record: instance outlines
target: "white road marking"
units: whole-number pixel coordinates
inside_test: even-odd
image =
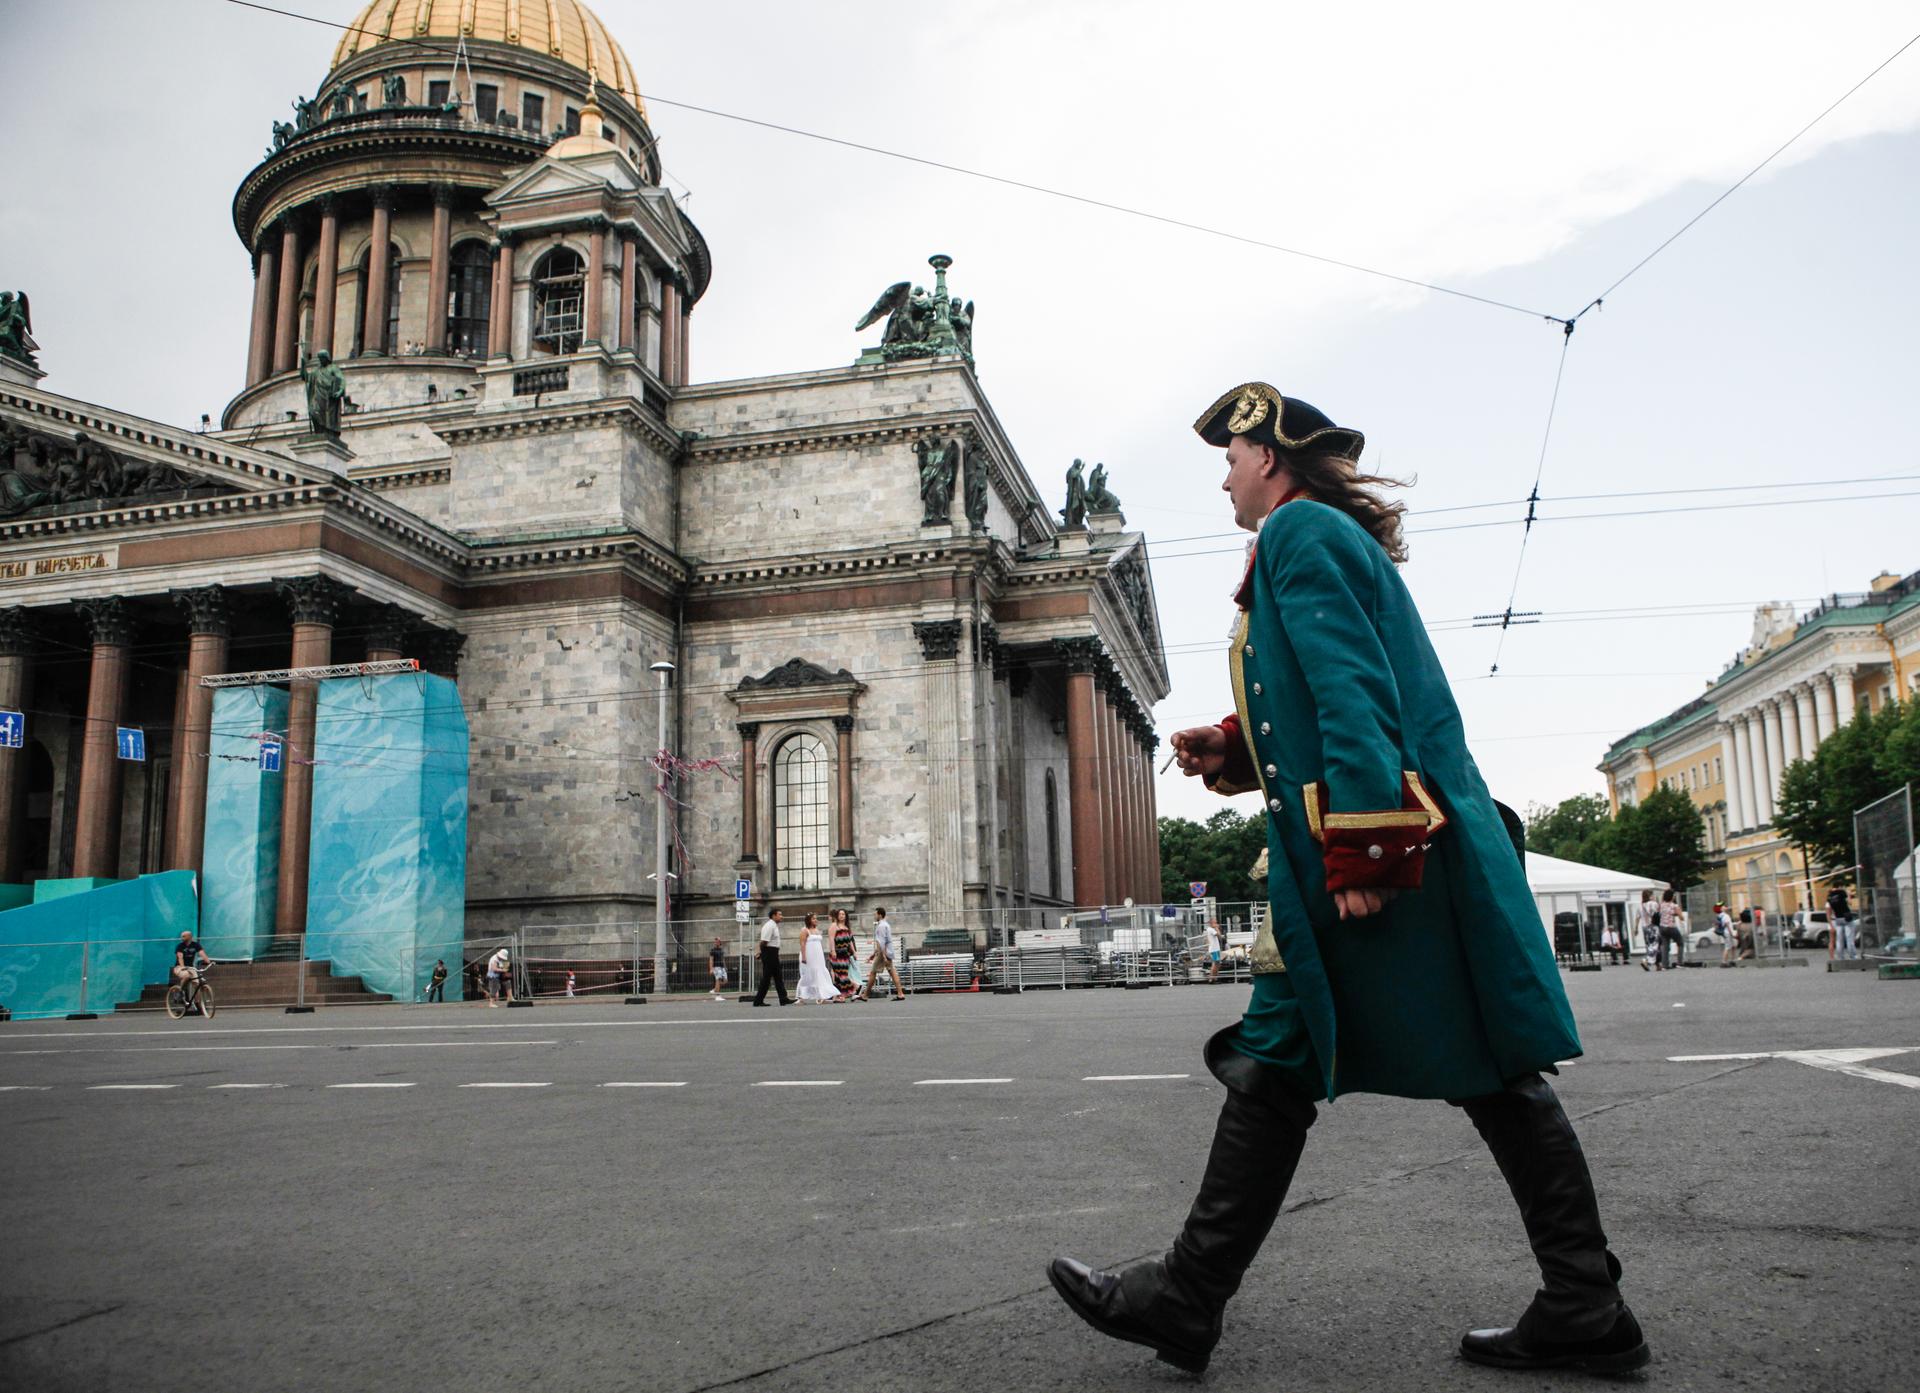
[[[253,1090],[276,1089],[288,1087],[283,1083],[225,1083],[207,1086],[211,1090]]]
[[[488,1088],[543,1088],[552,1086],[550,1082],[524,1082],[507,1081],[503,1082],[478,1082],[462,1084],[458,1087],[469,1089]]]
[[[1782,1056],[1795,1062],[1867,1080],[1888,1083],[1909,1088],[1920,1089],[1920,1077],[1866,1067],[1860,1064],[1830,1057],[1827,1052],[1794,1052]],[[1848,1052],[1831,1052],[1835,1054]]]
[[[151,1083],[139,1083],[137,1084],[112,1084],[88,1086],[88,1091],[148,1091],[167,1090],[177,1088],[178,1084],[163,1083],[159,1084]]]
[[[610,1081],[599,1085],[606,1088],[681,1088],[686,1086],[686,1081]]]
[[[351,1033],[415,1031],[434,1032],[477,1030],[553,1029],[554,1020],[532,1022],[482,1022],[455,1024],[252,1027],[216,1027],[210,1033],[236,1036],[279,1033]],[[803,1023],[808,1017],[740,1018],[689,1018],[685,1020],[656,1020],[567,1021],[568,1029],[596,1028],[756,1026]],[[82,1029],[50,1032],[8,1033],[11,1039],[125,1038],[174,1035],[180,1032],[171,1030],[86,1031]],[[873,1016],[874,1022],[907,1025],[932,1019],[912,1012],[891,1017]]]
[[[104,1053],[163,1053],[186,1052],[350,1050],[391,1048],[512,1047],[521,1047],[559,1044],[555,1039],[540,1040],[403,1042],[382,1042],[307,1044],[256,1044],[157,1046],[95,1046],[73,1049],[48,1049],[25,1051],[0,1051],[6,1053],[41,1055]]]
[[[1188,1079],[1192,1075],[1185,1073],[1170,1073],[1166,1074],[1131,1074],[1092,1076],[1086,1076],[1080,1081],[1087,1082],[1159,1081]]]
[[[1763,1059],[1778,1057],[1776,1052],[1747,1052],[1745,1053],[1730,1053],[1674,1056],[1668,1057],[1668,1062],[1716,1062]]]
[[[326,1085],[329,1089],[402,1089],[417,1086],[412,1082],[352,1082]]]
[[[52,1086],[9,1085],[11,1086],[0,1086],[0,1092],[23,1091],[49,1091]]]
[[[983,1077],[979,1078],[933,1078],[914,1081],[913,1086],[947,1086],[1001,1084],[1013,1082],[1012,1077]]]
[[[1713,1062],[1777,1058],[1866,1080],[1893,1084],[1902,1087],[1920,1089],[1920,1076],[1864,1067],[1865,1061],[1920,1051],[1920,1047],[1854,1047],[1822,1050],[1777,1051],[1668,1057],[1670,1062]]]
[[[754,1087],[818,1087],[841,1086],[844,1080],[775,1080],[755,1082]]]
[[[1002,1215],[989,1214],[979,1218],[962,1219],[933,1224],[886,1229],[888,1235],[902,1235],[935,1232],[948,1232],[980,1224],[994,1224],[1082,1216],[1108,1212],[1117,1207],[1110,1205],[1094,1206]]]

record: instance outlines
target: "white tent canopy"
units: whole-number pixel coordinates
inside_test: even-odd
[[[1626,906],[1638,901],[1643,890],[1665,891],[1667,882],[1583,864],[1528,851],[1525,856],[1527,878],[1551,947],[1554,943],[1556,915],[1571,915],[1575,942],[1584,942],[1587,953],[1597,951],[1601,932],[1609,924],[1623,932],[1623,941],[1632,947],[1635,917]]]

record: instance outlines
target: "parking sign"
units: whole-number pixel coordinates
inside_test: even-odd
[[[752,899],[752,880],[745,878],[736,878],[736,901],[746,901]]]

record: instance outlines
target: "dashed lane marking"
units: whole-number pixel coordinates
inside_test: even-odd
[[[1014,1082],[1011,1077],[983,1077],[979,1078],[933,1078],[914,1081],[913,1086],[948,1086],[1001,1084]]]
[[[1166,1073],[1164,1074],[1125,1074],[1090,1076],[1084,1076],[1081,1081],[1088,1082],[1172,1081],[1190,1078],[1190,1073]]]
[[[402,1089],[417,1086],[412,1082],[351,1082],[326,1085],[329,1089]]]
[[[604,1088],[682,1088],[687,1086],[685,1081],[611,1081],[600,1084]]]
[[[278,1089],[288,1087],[283,1083],[223,1083],[208,1086],[209,1090],[259,1090]]]
[[[0,1086],[0,1092],[27,1091],[49,1091],[52,1086],[14,1085]]]
[[[129,1083],[125,1084],[105,1084],[88,1086],[88,1091],[155,1091],[175,1089],[180,1085],[168,1083]]]
[[[474,1082],[457,1085],[461,1088],[474,1089],[493,1089],[546,1088],[552,1086],[550,1082],[495,1081],[497,1082]]]
[[[844,1080],[774,1080],[757,1082],[752,1086],[759,1087],[821,1087],[842,1086]]]
[[[557,1039],[540,1040],[397,1042],[379,1042],[300,1044],[177,1045],[173,1046],[95,1046],[71,1049],[42,1049],[18,1051],[0,1051],[0,1055],[74,1055],[94,1053],[170,1053],[181,1052],[355,1050],[398,1048],[436,1048],[521,1047],[559,1044]]]
[[[222,1035],[241,1035],[287,1033],[449,1032],[453,1031],[554,1029],[554,1019],[535,1022],[478,1022],[458,1024],[380,1025],[320,1025],[269,1027],[213,1027],[211,1033]],[[767,1018],[691,1018],[684,1020],[647,1020],[567,1021],[564,1026],[569,1030],[600,1028],[668,1028],[785,1025],[802,1024],[812,1016]],[[179,1034],[179,1030],[143,1030],[101,1031],[67,1030],[63,1031],[9,1033],[9,1039],[50,1039],[160,1037]],[[932,1020],[912,1013],[898,1015],[862,1017],[875,1023],[905,1025]]]

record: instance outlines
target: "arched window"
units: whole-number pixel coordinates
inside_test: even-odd
[[[371,247],[364,252],[357,266],[353,345],[352,352],[356,356],[369,351],[391,355],[397,342],[401,285],[400,252],[398,247],[390,245],[388,255],[389,264],[387,298],[387,320],[383,333],[383,342],[369,347],[365,341],[365,328]]]
[[[1048,887],[1050,897],[1057,902],[1061,897],[1060,829],[1057,785],[1054,771],[1049,768],[1045,774],[1044,801]]]
[[[826,888],[830,853],[830,796],[831,772],[824,743],[812,734],[800,733],[790,736],[776,748],[772,762],[773,832],[776,889],[787,890],[818,890]]]
[[[484,243],[470,240],[460,244],[452,250],[448,294],[446,335],[447,351],[452,354],[486,357],[489,350],[489,326],[492,273],[492,255]]]
[[[554,355],[575,352],[580,346],[585,282],[583,258],[571,250],[560,248],[550,252],[537,263],[533,277],[532,341],[536,347]]]

